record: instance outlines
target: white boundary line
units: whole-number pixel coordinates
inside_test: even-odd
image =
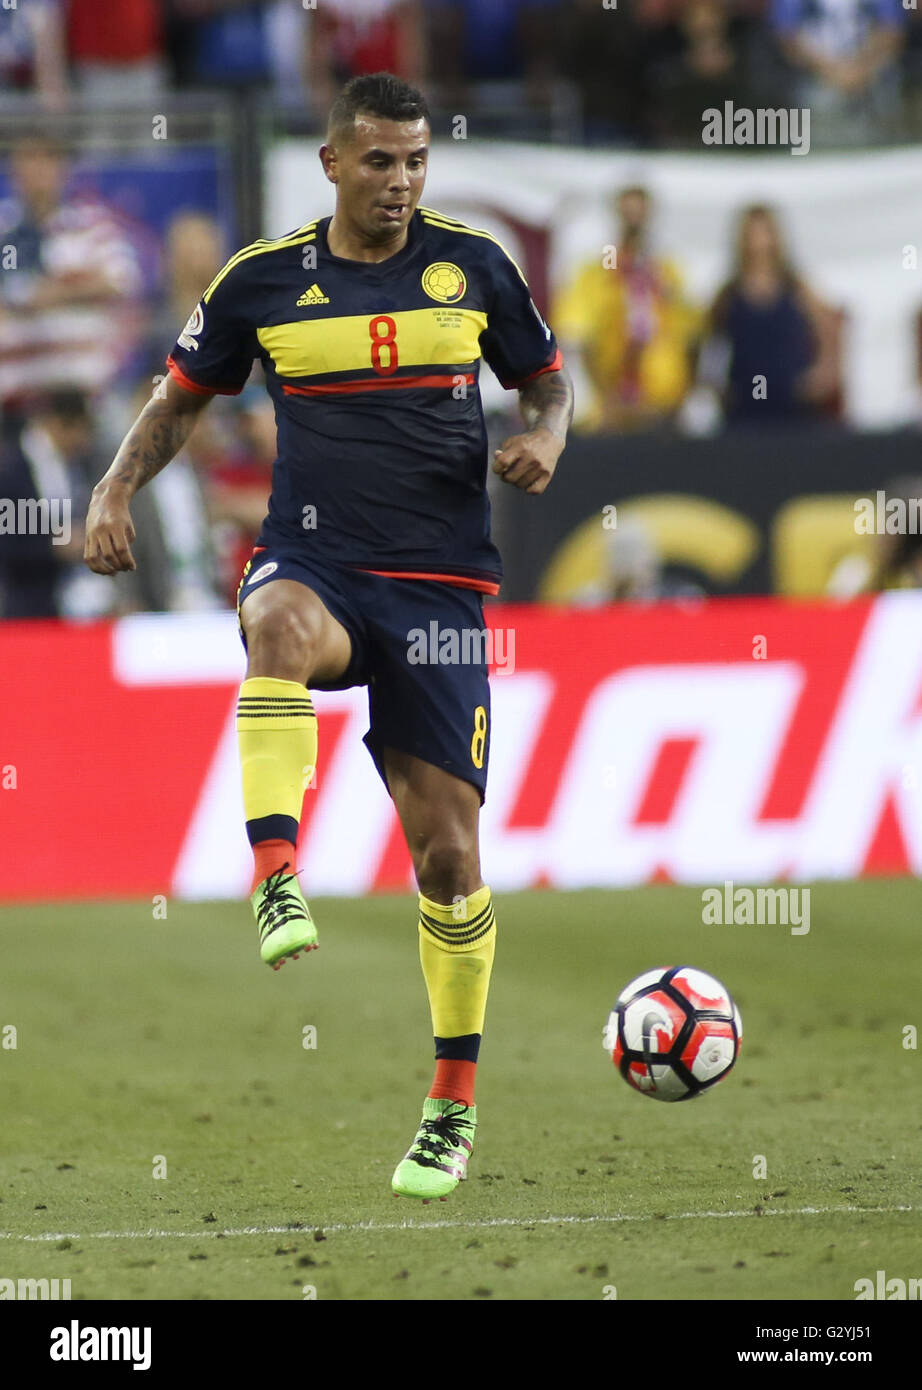
[[[459,1229],[530,1228],[542,1226],[664,1222],[679,1220],[750,1219],[783,1216],[819,1216],[849,1214],[884,1214],[916,1212],[921,1208],[907,1205],[868,1207],[843,1205],[831,1207],[769,1208],[758,1210],[682,1212],[660,1216],[653,1214],[623,1214],[604,1216],[575,1216],[571,1215],[463,1220],[340,1223],[327,1225],[303,1222],[299,1225],[257,1226],[218,1230],[175,1231],[151,1229],[139,1231],[65,1232],[22,1235],[0,1230],[0,1240],[17,1240],[34,1243],[95,1240],[206,1239],[249,1236],[310,1235],[317,1229],[329,1234],[360,1232],[373,1233]]]

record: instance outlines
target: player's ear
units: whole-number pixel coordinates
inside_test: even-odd
[[[339,180],[336,172],[337,158],[335,147],[328,144],[323,144],[319,151],[319,156],[326,178],[332,183],[336,184]]]

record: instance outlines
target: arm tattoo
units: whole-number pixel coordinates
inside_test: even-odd
[[[155,398],[146,405],[123,441],[110,468],[101,482],[115,482],[128,487],[132,495],[161,471],[179,451],[189,436],[197,418],[197,411],[176,411],[175,406]]]
[[[545,428],[564,439],[573,414],[573,389],[570,376],[564,367],[557,371],[546,372],[526,383],[519,389],[519,399],[520,413],[528,431]]]

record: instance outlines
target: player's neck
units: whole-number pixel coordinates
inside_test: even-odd
[[[409,232],[408,227],[386,243],[377,242],[364,237],[360,230],[348,223],[341,213],[335,212],[327,228],[327,243],[330,253],[339,258],[372,263],[381,262],[390,258],[403,249],[407,243]]]

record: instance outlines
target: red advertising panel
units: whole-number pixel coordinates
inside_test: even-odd
[[[685,882],[800,880],[922,870],[922,595],[896,594],[850,605],[731,599],[568,610],[498,604],[489,609],[494,673],[490,784],[482,824],[484,876],[497,891],[535,886],[618,886],[662,880]],[[141,615],[101,625],[7,624],[0,627],[0,663],[5,685],[0,737],[0,898],[6,900],[167,895],[200,898],[244,896],[252,863],[244,834],[233,711],[244,664],[233,615]],[[395,817],[361,740],[367,726],[366,694],[355,690],[317,696],[321,744],[316,784],[305,797],[299,857],[308,892],[350,894],[411,886],[409,863]]]

